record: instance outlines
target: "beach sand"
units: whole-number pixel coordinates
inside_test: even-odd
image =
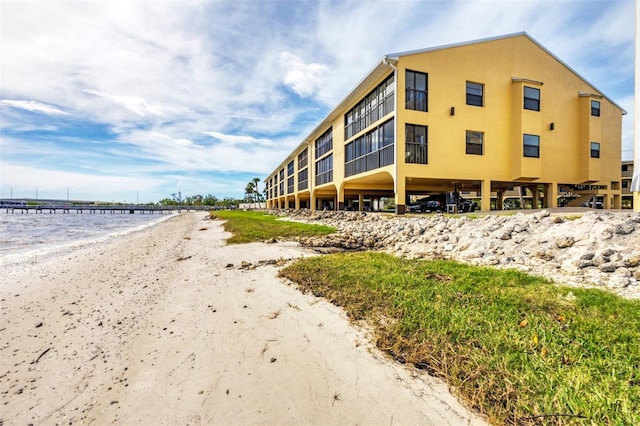
[[[465,409],[449,392],[446,385],[424,373],[386,359],[367,339],[366,332],[351,325],[342,310],[322,299],[301,293],[278,277],[276,261],[306,255],[295,243],[224,245],[225,234],[219,222],[204,220],[204,213],[184,213],[145,230],[92,245],[6,272],[0,280],[0,424],[137,424],[148,425],[173,424],[484,424],[482,420]]]

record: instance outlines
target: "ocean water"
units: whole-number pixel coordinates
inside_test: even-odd
[[[18,213],[12,213],[0,210],[0,266],[9,264],[25,262],[37,256],[52,254],[64,250],[108,239],[114,236],[130,233],[154,225],[159,222],[170,218],[174,214],[141,214],[137,213],[133,214],[110,213],[104,214],[78,214],[74,212],[63,214],[59,212],[55,214],[31,212],[27,214]]]

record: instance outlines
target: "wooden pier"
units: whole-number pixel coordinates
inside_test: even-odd
[[[48,213],[49,214],[68,214],[72,213],[79,214],[155,214],[167,214],[197,211],[208,211],[214,208],[211,206],[159,206],[137,205],[76,205],[52,204],[23,204],[25,205],[2,203],[0,207],[8,213],[27,214],[31,213],[40,214]]]

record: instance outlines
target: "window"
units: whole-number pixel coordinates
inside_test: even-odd
[[[345,140],[349,139],[357,133],[368,127],[394,110],[394,74],[391,74],[381,83],[350,110],[344,115],[345,125]]]
[[[329,128],[326,132],[315,141],[315,149],[316,159],[321,157],[328,152],[332,150],[332,128]]]
[[[539,158],[540,154],[540,137],[536,135],[524,134],[523,141],[523,153],[524,157],[530,157]]]
[[[306,169],[300,171],[298,174],[298,189],[299,191],[308,189],[308,168],[304,168]]]
[[[428,111],[428,74],[406,70],[405,79],[405,86],[406,91],[405,96],[405,108],[407,109],[421,111]]]
[[[591,158],[600,158],[600,143],[595,142],[591,142],[590,147],[590,154]]]
[[[325,183],[333,181],[333,155],[331,154],[316,162],[316,185],[321,185]]]
[[[383,124],[378,126],[372,130],[356,138],[345,146],[345,176],[350,176],[392,164],[394,161],[394,143],[395,139],[394,135],[395,127],[393,118]]]
[[[466,82],[466,104],[476,106],[483,106],[483,85],[478,83]]]
[[[423,164],[428,164],[427,127],[418,125],[406,124],[405,128],[406,148],[405,146],[406,156],[406,163]]]
[[[592,100],[591,103],[591,115],[594,116],[600,116],[600,102],[598,101]]]
[[[285,174],[284,176],[285,171],[284,168],[280,170],[279,175],[279,180],[281,181],[285,180],[284,179]]]
[[[294,171],[294,160],[292,160],[288,163],[287,168],[287,176],[289,176],[293,175]]]
[[[484,134],[482,132],[472,131],[466,131],[466,154],[483,155],[483,138]]]
[[[540,111],[540,89],[524,86],[524,109],[532,110],[536,111]]]
[[[308,162],[308,149],[306,149],[298,155],[298,168],[301,169],[302,169],[307,166]]]

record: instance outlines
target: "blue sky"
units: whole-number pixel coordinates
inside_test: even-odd
[[[157,201],[179,191],[184,195],[213,194],[219,197],[241,197],[247,182],[254,176],[264,178],[338,103],[385,54],[525,31],[630,113],[623,118],[623,159],[633,158],[634,52],[635,5],[633,0],[429,1],[398,0],[308,1],[285,0],[223,1],[60,1],[0,0],[0,196],[52,198],[70,199],[139,202]]]

